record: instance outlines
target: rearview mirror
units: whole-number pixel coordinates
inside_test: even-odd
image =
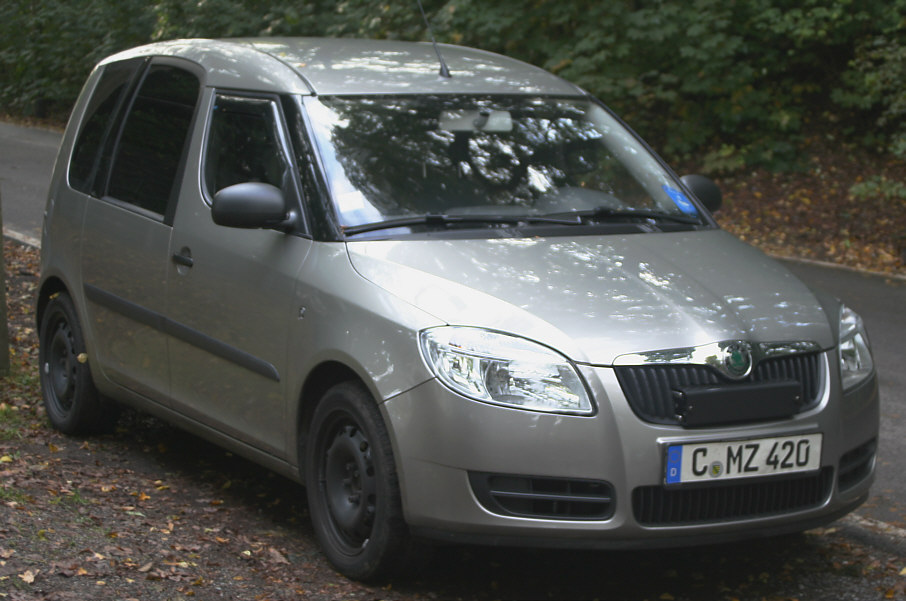
[[[510,111],[470,110],[457,110],[455,111],[443,111],[439,117],[438,129],[442,131],[459,132],[472,132],[476,131],[491,132],[510,132],[514,128]]]
[[[711,213],[718,211],[722,205],[722,193],[719,187],[710,179],[704,176],[695,174],[682,176],[681,180],[686,186],[704,205]]]
[[[212,205],[212,218],[216,224],[229,227],[252,229],[261,228],[272,228],[287,224],[287,207],[282,191],[273,185],[259,182],[247,182],[233,185],[222,189],[215,194]]]

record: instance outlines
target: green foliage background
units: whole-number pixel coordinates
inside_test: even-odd
[[[438,41],[470,45],[520,58],[564,76],[604,100],[672,160],[701,155],[713,171],[757,164],[781,169],[795,163],[796,150],[807,135],[830,129],[853,142],[906,157],[906,0],[646,0],[423,0]],[[65,116],[93,63],[114,51],[155,40],[196,37],[312,35],[410,39],[428,39],[415,0],[264,1],[260,0],[4,0],[0,9],[0,110],[19,116]]]

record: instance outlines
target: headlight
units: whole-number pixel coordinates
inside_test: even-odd
[[[456,392],[475,400],[522,409],[555,413],[592,414],[593,408],[582,379],[570,361],[558,353],[544,346],[519,337],[471,327],[443,326],[420,332],[420,346],[426,362],[442,382]]]
[[[841,308],[840,319],[840,342],[839,349],[842,384],[844,391],[854,386],[869,376],[874,368],[867,334],[861,317],[845,305]]]

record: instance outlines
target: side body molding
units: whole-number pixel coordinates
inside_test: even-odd
[[[270,363],[207,335],[158,313],[96,287],[86,284],[84,288],[87,299],[137,322],[160,331],[255,373],[276,382],[280,382],[280,375],[276,367]]]

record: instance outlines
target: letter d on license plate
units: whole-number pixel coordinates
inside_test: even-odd
[[[670,484],[767,476],[779,474],[813,471],[820,468],[822,433],[803,435],[719,442],[672,445],[667,448],[665,482]]]

